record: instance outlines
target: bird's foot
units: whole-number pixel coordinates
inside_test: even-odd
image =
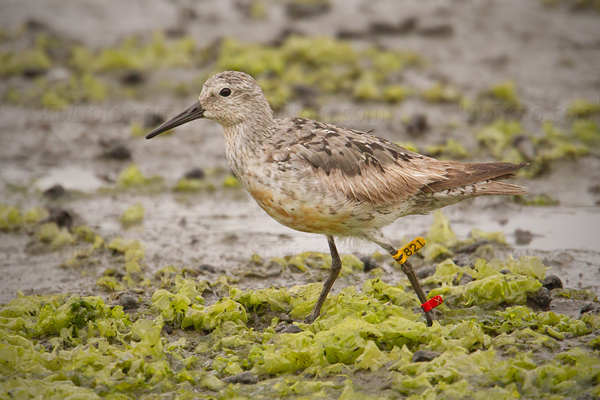
[[[319,314],[320,313],[316,313],[312,312],[311,313],[304,321],[305,324],[311,324],[318,318]]]

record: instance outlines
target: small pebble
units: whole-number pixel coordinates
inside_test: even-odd
[[[563,284],[560,278],[555,275],[549,275],[544,279],[543,286],[549,290],[552,290],[558,288],[563,288]]]
[[[217,272],[216,268],[214,266],[207,264],[201,264],[198,268],[199,272],[215,273]]]
[[[59,227],[63,227],[70,228],[73,223],[73,217],[70,212],[64,209],[60,208],[50,208],[49,210],[50,214],[48,218],[43,222],[52,222],[56,223]]]
[[[151,111],[147,111],[144,116],[143,125],[146,128],[154,128],[160,125],[165,122],[163,116],[155,112]]]
[[[532,293],[527,293],[527,299],[543,309],[549,309],[550,304],[552,300],[549,289],[542,287],[538,292]]]
[[[65,195],[66,194],[66,190],[62,185],[58,184],[56,184],[44,191],[44,196],[45,196],[53,200],[57,199]]]
[[[122,144],[118,143],[114,143],[104,152],[102,153],[102,157],[108,159],[118,160],[122,161],[131,159],[131,153],[129,149]]]
[[[120,82],[125,85],[135,86],[143,83],[147,80],[146,79],[145,75],[138,71],[132,70],[130,71],[126,71],[120,78]]]
[[[411,116],[409,120],[406,124],[406,129],[409,135],[414,136],[419,136],[426,132],[429,127],[426,115],[420,114],[416,114]]]
[[[311,17],[327,13],[330,9],[330,5],[328,1],[321,1],[303,2],[295,1],[293,2],[287,2],[285,9],[287,16],[292,19],[298,19]]]
[[[417,17],[409,17],[402,20],[397,23],[379,22],[374,22],[370,27],[370,32],[375,35],[380,34],[382,35],[403,34],[409,33],[415,29],[417,22]]]
[[[458,283],[460,285],[464,285],[473,281],[473,278],[468,274],[463,274],[463,275]]]
[[[592,303],[586,303],[580,310],[580,314],[583,314],[588,313],[594,310],[597,307]]]
[[[424,36],[434,37],[451,36],[453,35],[454,31],[453,27],[449,24],[441,22],[442,23],[436,23],[424,24],[418,29],[418,33]]]
[[[124,310],[129,310],[138,308],[141,302],[139,298],[139,296],[129,293],[122,293],[119,297],[116,302],[116,305],[118,305],[122,306]]]
[[[199,180],[204,178],[205,174],[203,170],[199,168],[193,168],[191,169],[185,173],[184,178],[189,179],[197,179]]]
[[[296,325],[292,324],[291,324],[281,331],[281,333],[286,333],[290,334],[299,333],[303,331],[301,328]]]
[[[173,327],[170,325],[165,324],[164,326],[163,324],[162,332],[163,332],[168,335],[174,334],[173,333]]]
[[[371,271],[377,268],[378,268],[378,266],[376,262],[369,257],[367,256],[365,256],[360,258],[364,265],[364,271],[367,272]]]
[[[415,272],[417,276],[419,279],[423,279],[433,275],[434,274],[436,270],[436,266],[429,266],[427,267],[421,268],[416,271]]]
[[[491,243],[489,240],[483,239],[470,244],[456,250],[455,252],[458,253],[466,253],[466,254],[475,252],[479,247]]]
[[[534,236],[531,232],[526,230],[517,229],[515,230],[516,244],[519,245],[528,245],[532,240]]]
[[[440,355],[441,353],[433,351],[419,350],[413,354],[412,358],[412,362],[427,362],[431,361]]]
[[[241,384],[256,384],[258,381],[256,377],[250,372],[252,371],[246,371],[239,374],[230,376],[229,377],[225,377],[222,381],[227,383],[234,384],[238,383]]]

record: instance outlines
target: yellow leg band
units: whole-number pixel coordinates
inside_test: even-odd
[[[392,256],[398,264],[403,264],[411,256],[416,253],[424,247],[426,243],[425,238],[417,237],[409,243],[398,250],[396,254]]]

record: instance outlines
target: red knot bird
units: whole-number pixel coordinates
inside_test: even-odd
[[[422,303],[427,301],[410,262],[383,234],[381,229],[402,216],[427,213],[463,200],[483,195],[513,195],[527,193],[527,188],[498,181],[510,178],[526,164],[495,163],[464,163],[437,160],[405,149],[386,140],[367,133],[302,118],[274,119],[272,110],[257,82],[244,72],[227,71],[216,74],[206,81],[197,102],[147,135],[147,139],[188,122],[201,118],[208,118],[221,124],[224,132],[227,158],[232,170],[243,186],[266,213],[280,223],[295,230],[326,235],[332,259],[330,271],[320,295],[306,322],[311,323],[318,317],[328,294],[341,269],[341,262],[334,239],[352,237],[368,240],[382,247],[398,261]],[[428,326],[432,321],[428,305],[425,309]],[[402,249],[409,257],[412,253],[406,246]],[[417,239],[417,249],[424,244]]]

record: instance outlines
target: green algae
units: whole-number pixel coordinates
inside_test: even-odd
[[[458,102],[461,100],[461,95],[455,87],[451,85],[447,85],[440,83],[436,83],[436,84],[425,90],[421,94],[422,97],[429,102],[433,103],[437,103]]]
[[[393,85],[393,84],[385,87],[383,91],[383,98],[386,102],[391,103],[397,103],[402,102],[405,98],[411,94],[411,90],[407,87],[402,85]]]
[[[56,223],[52,222],[48,222],[41,225],[38,230],[36,234],[37,237],[41,242],[49,244],[51,249],[57,249],[75,243],[75,240],[68,230],[69,229],[64,228],[60,228]]]
[[[121,223],[125,226],[129,226],[131,225],[140,223],[143,219],[145,214],[145,210],[142,204],[138,202],[126,209],[120,218]]]
[[[154,176],[148,177],[143,175],[143,174],[135,164],[131,164],[120,172],[117,179],[117,185],[122,188],[141,188],[148,187],[162,183],[162,177],[158,176]]]
[[[12,52],[0,53],[0,75],[4,77],[25,73],[25,71],[47,71],[52,65],[52,61],[45,49],[38,46],[35,48],[25,50],[21,52]]]
[[[256,77],[273,109],[280,109],[288,102],[296,97],[295,87],[299,85],[307,86],[320,93],[341,93],[351,95],[358,100],[367,100],[397,102],[402,100],[408,93],[408,88],[392,84],[389,80],[405,69],[422,65],[422,61],[415,53],[383,50],[371,47],[363,50],[358,50],[347,41],[323,37],[310,37],[290,36],[279,46],[241,43],[231,39],[224,40],[215,61],[215,71],[228,70],[237,70],[246,72]]]
[[[233,175],[229,174],[223,179],[222,186],[226,188],[238,188],[241,186],[239,180]]]
[[[181,178],[175,185],[173,188],[173,191],[178,192],[196,192],[206,190],[215,190],[215,186],[213,183],[200,179],[195,179]],[[238,183],[236,186],[240,184]]]
[[[36,224],[45,219],[50,215],[44,207],[34,207],[23,212],[16,207],[4,204],[0,204],[0,231],[16,231],[31,225]]]
[[[515,137],[523,132],[520,122],[499,120],[480,129],[476,134],[476,138],[482,147],[489,149],[495,158],[502,158],[505,150],[510,147],[514,138]]]
[[[514,109],[519,109],[523,107],[523,106],[518,96],[515,83],[511,80],[507,80],[499,83],[491,87],[487,93],[488,95],[510,107]]]
[[[518,204],[526,206],[535,206],[542,207],[551,206],[555,206],[560,204],[559,200],[556,199],[546,194],[536,195],[520,195],[512,196],[512,201]]]
[[[577,99],[572,101],[566,111],[567,115],[580,118],[585,118],[593,116],[600,113],[600,104],[590,102],[584,99]]]
[[[191,67],[197,58],[195,44],[192,38],[186,37],[167,41],[162,33],[155,31],[151,41],[145,43],[133,37],[127,39],[117,47],[101,49],[97,54],[82,46],[76,46],[71,49],[71,58],[69,64],[76,69],[83,71],[110,72],[128,70],[141,71],[180,67]]]
[[[436,145],[431,145],[426,147],[426,153],[434,157],[438,157],[443,156],[444,158],[455,159],[466,159],[471,157],[471,153],[467,150],[463,144],[454,139],[448,139],[444,144]]]
[[[408,283],[389,285],[379,279],[368,280],[360,293],[352,286],[327,299],[322,314],[312,325],[297,323],[304,331],[293,334],[275,332],[281,311],[300,318],[308,313],[320,291],[319,283],[287,288],[245,290],[229,285],[215,304],[205,305],[214,283],[183,277],[183,271],[170,266],[150,288],[151,308],[125,314],[121,306],[112,306],[95,296],[21,296],[0,308],[0,394],[54,398],[67,394],[88,398],[153,398],[159,393],[176,398],[199,396],[222,398],[245,398],[258,389],[266,399],[287,396],[366,398],[407,396],[415,398],[447,398],[454,395],[464,398],[487,398],[489,391],[533,398],[551,394],[595,393],[600,361],[593,339],[573,345],[569,340],[590,335],[600,323],[591,317],[576,319],[551,312],[537,313],[524,304],[524,292],[538,288],[546,268],[535,258],[488,263],[481,259],[473,269],[445,263],[438,265],[437,277],[451,276],[460,270],[471,273],[475,281],[463,286],[443,286],[445,302],[440,319],[429,329],[420,315],[411,310],[419,303],[414,294],[406,289]],[[142,243],[118,238],[109,244],[109,250],[141,260]],[[387,389],[373,388],[368,395],[353,380],[362,371],[377,375]],[[227,384],[222,378],[250,370],[260,380],[254,385]],[[412,355],[419,349],[439,351],[440,355],[430,362],[412,363]],[[263,314],[273,319],[262,331],[248,325],[256,316]],[[487,313],[471,313],[471,318],[452,317],[462,310],[466,312],[486,306]],[[490,307],[490,303],[511,305],[504,309]],[[498,273],[499,268],[511,270],[508,276]],[[520,285],[518,290],[511,287],[511,281]],[[171,326],[172,333],[166,333],[165,325]],[[551,356],[535,356],[544,351]]]

